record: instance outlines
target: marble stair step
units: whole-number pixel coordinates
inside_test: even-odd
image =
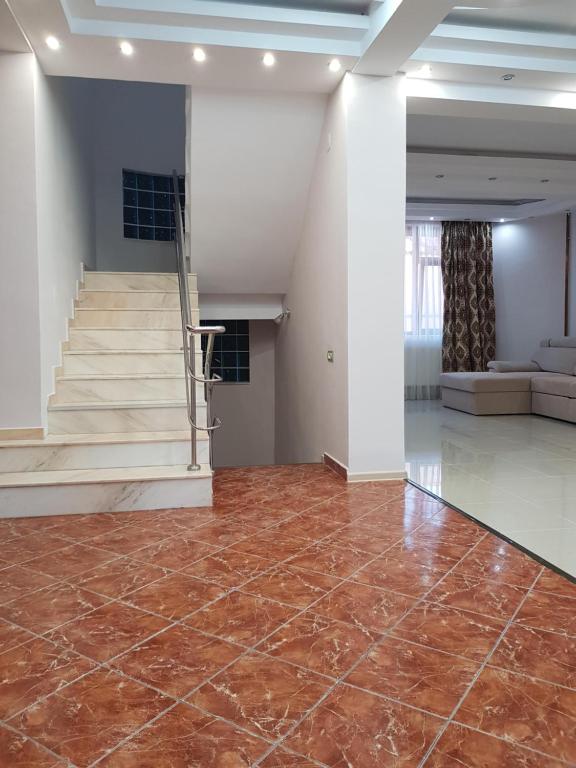
[[[147,466],[169,466],[183,464],[190,461],[190,431],[173,430],[169,432],[83,434],[60,436],[49,435],[44,440],[26,441],[6,441],[0,443],[0,473],[28,472],[43,470],[68,470]],[[208,437],[206,432],[199,432],[198,437],[198,456],[200,463],[208,463]]]
[[[62,375],[67,376],[98,374],[138,374],[155,373],[162,374],[183,375],[184,364],[183,353],[179,350],[70,350],[63,353]],[[202,368],[202,351],[196,353],[196,371],[200,372]]]
[[[182,325],[180,309],[152,309],[148,308],[132,309],[90,309],[76,308],[74,317],[69,323],[69,328],[138,329],[156,329],[181,330]],[[197,309],[192,309],[192,323],[199,324],[199,313]]]
[[[169,309],[180,309],[180,295],[177,290],[165,291],[106,291],[102,290],[98,291],[87,290],[83,289],[79,293],[77,304],[78,308],[108,309],[133,308],[131,309],[145,308],[156,309],[160,308]],[[190,292],[190,308],[198,308],[198,292]]]
[[[56,378],[56,387],[55,392],[49,399],[50,405],[91,401],[105,402],[130,401],[177,400],[186,398],[186,387],[184,375],[156,374],[100,375],[91,374],[83,376],[60,376]],[[202,385],[196,384],[197,403],[201,403],[204,398],[204,389]]]
[[[61,434],[114,432],[183,430],[188,428],[189,424],[185,400],[153,400],[155,401],[109,402],[89,402],[69,404],[50,405],[48,409],[48,433],[53,434]],[[206,424],[206,403],[197,403],[197,423],[203,428]]]
[[[64,351],[74,350],[91,351],[95,350],[106,351],[142,350],[151,351],[180,351],[182,347],[182,334],[181,327],[177,330],[157,329],[141,329],[97,328],[86,328],[70,327],[69,332],[69,341],[63,345]]]
[[[109,272],[99,271],[85,271],[84,276],[84,288],[88,290],[122,290],[135,291],[178,290],[178,278],[176,273]],[[188,286],[190,291],[197,291],[197,279],[195,274],[188,274]]]
[[[6,516],[41,516],[57,514],[70,514],[210,506],[212,502],[212,472],[208,465],[202,465],[199,471],[189,472],[185,463],[181,465],[153,467],[146,466],[99,469],[22,472],[0,474],[0,509],[7,510]]]

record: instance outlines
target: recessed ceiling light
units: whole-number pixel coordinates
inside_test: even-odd
[[[329,68],[331,72],[339,72],[341,69],[341,63],[339,59],[335,58],[333,58],[329,63]]]
[[[205,61],[206,59],[206,54],[204,50],[202,48],[196,47],[193,51],[193,58],[195,61],[200,63]]]
[[[502,75],[500,79],[504,81],[510,81],[514,79],[516,75],[512,73],[507,73],[503,75]]]
[[[550,179],[541,179],[541,183],[549,183],[550,181]]]
[[[505,223],[505,219],[501,218],[500,221],[500,223]]]
[[[435,219],[435,217],[429,217],[429,218],[430,221],[434,221]]]
[[[59,50],[61,46],[60,42],[56,37],[52,36],[48,36],[46,39],[46,43],[48,47],[52,50]]]
[[[498,177],[493,176],[488,178],[489,181],[494,181],[498,180]]]
[[[266,53],[265,53],[262,59],[263,64],[267,67],[271,67],[275,65],[276,61],[276,59],[273,53],[269,52],[268,52]]]
[[[123,55],[128,56],[129,56],[133,55],[134,51],[134,49],[131,43],[127,41],[122,41],[120,44],[120,49]]]
[[[413,78],[428,78],[432,76],[432,68],[430,64],[425,64],[418,68],[407,73],[407,76]]]
[[[445,175],[443,174],[438,174],[434,177],[437,179],[444,179],[445,177]]]

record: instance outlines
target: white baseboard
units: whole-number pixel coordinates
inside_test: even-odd
[[[395,471],[367,472],[360,472],[352,473],[347,466],[327,453],[323,454],[323,462],[339,475],[345,479],[350,483],[355,483],[381,481],[383,482],[390,481],[398,481],[407,479],[407,472],[403,470]]]

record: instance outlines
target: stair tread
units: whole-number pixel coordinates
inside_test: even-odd
[[[190,430],[170,430],[169,431],[123,432],[116,433],[62,434],[48,434],[43,439],[29,440],[20,440],[0,441],[0,448],[59,447],[69,445],[114,444],[127,444],[135,442],[165,442],[186,441],[190,440]],[[199,440],[207,440],[208,436],[206,431],[200,431],[196,434]]]
[[[7,473],[0,473],[0,488],[26,486],[67,485],[109,482],[131,482],[155,480],[192,479],[212,477],[211,469],[205,463],[198,472],[189,472],[186,465],[131,467],[118,467],[102,469],[58,470],[48,470]]]
[[[173,349],[128,349],[110,350],[106,349],[96,350],[92,349],[82,350],[64,350],[63,355],[102,355],[145,354],[175,354],[182,356],[183,354],[182,349],[178,349]],[[196,354],[201,354],[201,350],[197,349]]]
[[[181,373],[127,373],[120,374],[106,373],[70,374],[55,377],[57,382],[61,381],[65,382],[76,381],[90,381],[94,380],[98,381],[107,380],[132,380],[130,379],[145,380],[172,379],[185,380],[184,371]]]
[[[84,274],[85,277],[91,275],[134,275],[157,276],[167,276],[178,277],[178,272],[149,272],[127,271],[116,271],[94,270],[86,270]],[[188,277],[196,277],[197,273],[188,273]]]
[[[59,404],[51,404],[48,408],[49,411],[68,411],[92,409],[93,410],[109,410],[124,409],[186,407],[186,398],[182,399],[135,400],[127,401],[89,401]],[[200,402],[197,407],[203,407],[204,403]]]

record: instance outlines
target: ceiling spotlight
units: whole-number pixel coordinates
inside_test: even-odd
[[[434,177],[437,179],[444,179],[445,177],[445,175],[443,174],[438,174]]]
[[[263,64],[267,67],[271,67],[275,65],[276,61],[276,59],[272,52],[268,52],[266,53],[265,53],[262,59]]]
[[[507,73],[503,75],[502,75],[500,79],[504,81],[510,81],[514,79],[515,78],[515,74],[511,73]]]
[[[122,54],[126,56],[130,56],[134,54],[134,49],[131,43],[127,41],[124,41],[120,43],[120,50]]]
[[[332,72],[339,72],[341,69],[341,63],[338,58],[333,58],[329,63],[329,70]]]
[[[435,219],[435,217],[429,217],[429,218],[430,221],[434,221]]]
[[[493,176],[488,178],[489,181],[494,181],[498,180],[498,177]]]
[[[193,49],[193,58],[195,62],[201,63],[205,61],[206,59],[206,55],[205,51],[201,48],[197,47]]]
[[[55,37],[53,36],[48,36],[46,39],[46,43],[47,45],[50,49],[55,51],[60,49],[61,45],[60,41]]]
[[[505,223],[505,219],[503,218],[501,218],[500,221],[500,223]]]
[[[432,76],[432,68],[430,64],[425,64],[418,69],[408,72],[407,75],[408,77],[417,78],[428,78]]]

